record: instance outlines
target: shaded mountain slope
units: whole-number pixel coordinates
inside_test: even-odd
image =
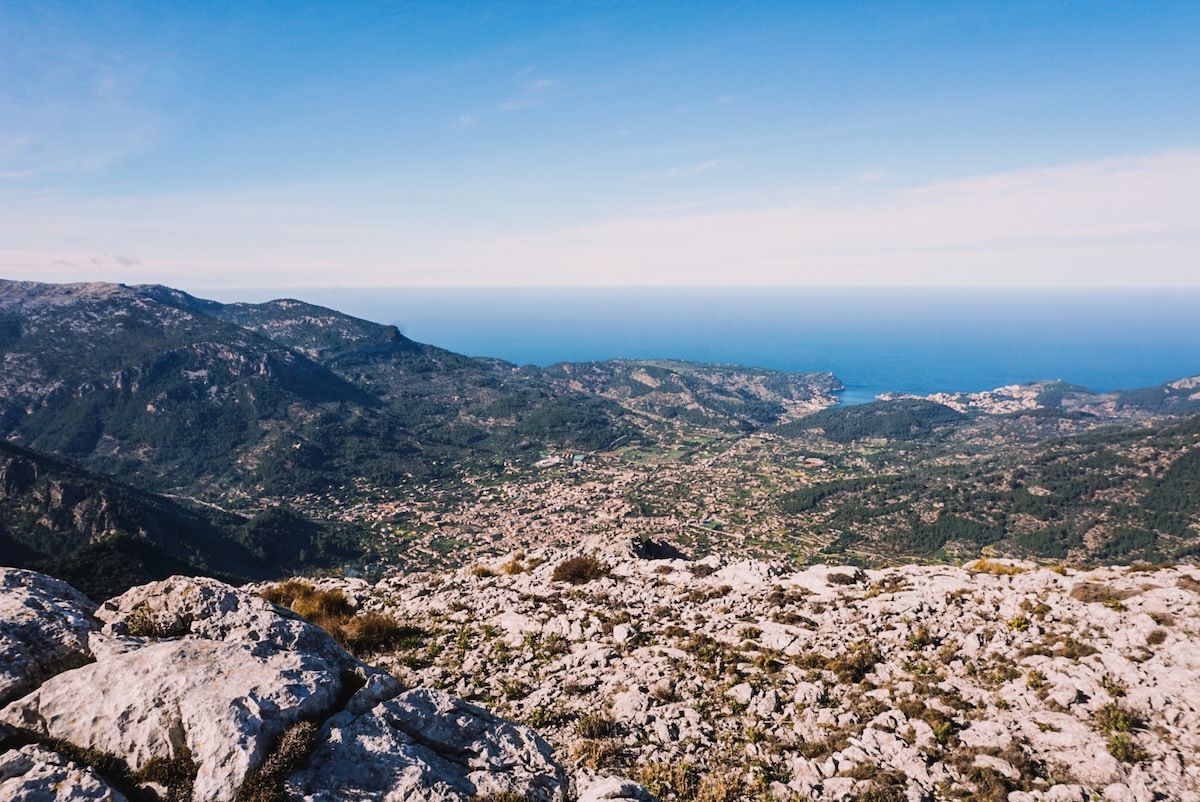
[[[16,567],[34,567],[73,582],[95,598],[103,598],[107,592],[176,573],[207,574],[233,579],[271,578],[285,572],[341,564],[360,555],[354,531],[308,521],[284,510],[271,508],[249,518],[189,504],[144,491],[91,472],[62,459],[0,441],[0,563]]]
[[[437,465],[552,445],[586,447],[620,437],[622,409],[582,394],[556,391],[534,373],[494,360],[475,360],[406,339],[393,329],[297,302],[222,305],[167,288],[0,282],[4,369],[0,382],[0,429],[6,437],[39,450],[64,454],[144,486],[218,499],[240,489],[248,496],[299,493],[365,478],[378,484],[437,474]],[[569,426],[542,425],[538,420],[571,405],[583,410]],[[536,419],[522,426],[527,413]]]

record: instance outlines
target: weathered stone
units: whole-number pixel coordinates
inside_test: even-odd
[[[966,745],[972,747],[982,747],[1002,749],[1008,746],[1012,740],[1012,736],[1002,722],[994,721],[975,721],[970,726],[959,733],[960,740]]]
[[[656,798],[644,787],[626,778],[594,775],[589,772],[582,772],[574,784],[576,802],[604,802],[604,800],[630,800],[638,802],[656,802]]]
[[[96,616],[105,623],[104,634],[113,635],[138,634],[138,625],[148,619],[162,626],[165,632],[191,635],[215,641],[250,644],[259,653],[290,649],[316,655],[335,665],[350,668],[361,664],[333,641],[328,633],[289,610],[277,606],[256,595],[242,591],[210,578],[174,576],[168,579],[133,588],[121,595],[105,602],[96,612]]]
[[[302,800],[427,800],[431,802],[465,802],[476,796],[505,793],[525,795],[536,802],[561,802],[566,799],[566,777],[551,756],[550,747],[529,728],[501,720],[486,711],[438,691],[423,689],[408,691],[357,716],[349,711],[333,716],[324,727],[322,741],[306,765],[288,779],[289,793]]]
[[[330,712],[342,688],[339,668],[312,654],[288,651],[259,655],[251,645],[191,639],[158,643],[53,677],[31,694],[0,711],[0,720],[13,726],[119,756],[137,771],[154,758],[176,758],[186,745],[199,767],[194,791],[198,800],[231,800],[244,779],[262,763],[277,736],[295,720]]]
[[[112,787],[93,769],[78,764],[53,751],[37,745],[28,745],[0,754],[0,798],[8,802],[126,802],[126,797]]]
[[[88,645],[88,635],[100,626],[92,616],[95,604],[64,582],[34,572],[12,568],[0,568],[0,706],[33,690],[43,681],[61,672],[82,666],[93,658]]]

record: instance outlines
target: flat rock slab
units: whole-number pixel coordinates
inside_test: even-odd
[[[344,712],[327,721],[321,743],[304,768],[289,777],[288,790],[292,798],[315,802],[379,800],[385,802],[420,799],[424,802],[466,802],[476,796],[507,793],[521,795],[537,802],[563,802],[566,798],[566,777],[552,758],[549,745],[529,728],[502,720],[487,711],[438,691],[418,688],[381,703],[361,715]]]
[[[87,664],[93,658],[88,646],[88,634],[101,626],[91,615],[97,607],[88,598],[63,582],[34,572],[11,568],[0,568],[0,705],[25,695],[52,676]]]
[[[258,653],[251,645],[191,639],[160,642],[51,678],[36,691],[0,710],[0,721],[45,736],[63,739],[81,747],[96,749],[124,758],[136,772],[153,758],[176,758],[185,744],[198,766],[194,798],[221,802],[232,799],[245,778],[262,763],[282,731],[300,718],[321,716],[332,709],[342,689],[339,668],[316,656],[297,652]]]

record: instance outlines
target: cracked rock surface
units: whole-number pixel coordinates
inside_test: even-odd
[[[807,568],[713,556],[701,561],[641,559],[619,544],[590,543],[575,550],[508,555],[454,573],[393,575],[371,585],[345,585],[361,607],[393,614],[426,633],[425,640],[382,662],[405,683],[439,688],[536,728],[552,744],[580,789],[587,771],[630,777],[664,799],[993,799],[1014,802],[1047,799],[1200,799],[1200,571],[1195,566],[1079,569],[1003,561],[866,570],[821,565]],[[606,570],[577,584],[553,579],[557,566],[590,550]]]
[[[84,665],[93,658],[88,643],[89,634],[99,626],[92,616],[96,604],[64,582],[31,571],[0,567],[0,706],[30,691],[43,681],[59,672]]]
[[[53,751],[37,745],[32,744],[0,753],[0,798],[9,802],[127,802],[126,797],[112,787],[93,769],[78,764]]]
[[[395,678],[354,658],[334,642],[325,631],[255,595],[209,579],[178,577],[136,588],[97,607],[64,584],[27,571],[0,571],[0,634],[10,655],[12,700],[0,710],[0,798],[27,800],[195,799],[224,801],[244,798],[248,788],[274,787],[272,799],[425,799],[458,802],[505,793],[544,802],[566,800],[566,778],[546,743],[529,728],[507,721],[437,690],[406,690]]]

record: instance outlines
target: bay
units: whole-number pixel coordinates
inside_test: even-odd
[[[745,288],[504,288],[385,288],[207,289],[197,293],[223,301],[260,301],[280,297],[294,297],[377,322],[395,324],[410,338],[462,353],[536,365],[626,357],[644,359],[665,358],[748,365],[796,372],[829,371],[846,383],[843,403],[861,403],[889,391],[923,394],[941,391],[976,391],[1042,379],[1059,379],[1101,391],[1142,387],[1200,373],[1200,289]]]

